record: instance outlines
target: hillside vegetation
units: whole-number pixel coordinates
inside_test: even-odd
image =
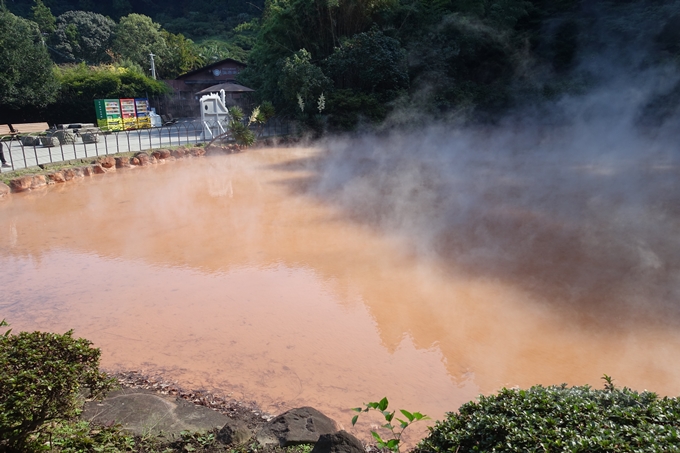
[[[14,0],[2,8],[3,23],[20,22],[33,31],[21,34],[32,43],[2,51],[0,58],[0,104],[35,112],[52,102],[60,102],[61,95],[24,96],[21,102],[6,93],[17,65],[32,53],[60,65],[77,64],[92,68],[108,65],[148,76],[149,53],[155,53],[159,77],[167,80],[225,57],[248,63],[238,81],[256,90],[256,101],[272,101],[279,112],[297,119],[319,132],[381,123],[408,124],[435,117],[463,121],[495,121],[510,110],[557,99],[566,94],[579,95],[611,81],[614,74],[632,74],[661,66],[676,75],[680,54],[680,1],[642,0],[638,1],[516,0],[202,0],[191,2],[148,0],[141,2],[118,0],[108,3],[79,0]],[[655,123],[677,112],[679,85],[673,81],[647,102],[650,109],[640,116]],[[2,25],[3,45],[13,39],[7,25]],[[56,82],[47,71],[40,86]]]

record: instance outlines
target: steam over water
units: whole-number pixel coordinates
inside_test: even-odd
[[[1,315],[17,330],[74,331],[102,348],[104,368],[157,370],[186,387],[210,389],[257,402],[270,413],[311,404],[347,426],[352,414],[346,409],[387,395],[396,407],[420,411],[439,419],[480,393],[491,393],[503,386],[569,383],[599,385],[604,372],[620,384],[670,395],[680,394],[680,338],[678,302],[680,259],[678,168],[662,139],[654,146],[632,140],[608,149],[607,135],[572,137],[567,151],[560,130],[531,136],[489,136],[484,130],[452,133],[432,129],[421,136],[390,136],[339,140],[308,148],[251,150],[242,154],[193,160],[106,175],[11,197],[0,204]],[[595,138],[600,153],[590,152]]]

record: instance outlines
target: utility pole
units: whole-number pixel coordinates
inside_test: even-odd
[[[156,79],[156,72],[154,59],[155,55],[152,53],[150,53],[149,56],[150,56],[151,68],[152,77],[155,81]]]

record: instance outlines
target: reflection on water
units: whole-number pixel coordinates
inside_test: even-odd
[[[603,372],[614,376],[620,384],[677,395],[680,375],[676,359],[680,350],[680,335],[668,323],[636,323],[636,315],[622,310],[610,315],[618,321],[604,330],[600,319],[568,313],[512,282],[445,269],[434,260],[417,259],[404,239],[350,219],[337,207],[306,195],[304,186],[290,188],[310,175],[310,169],[286,167],[286,163],[316,155],[316,149],[253,150],[244,154],[187,161],[122,172],[15,196],[0,204],[0,267],[2,271],[0,313],[16,329],[69,330],[92,340],[102,351],[105,368],[159,370],[187,387],[212,389],[257,402],[270,413],[301,405],[313,405],[347,426],[352,414],[346,409],[387,395],[398,406],[440,417],[481,393],[490,393],[503,386],[570,383],[598,385]]]

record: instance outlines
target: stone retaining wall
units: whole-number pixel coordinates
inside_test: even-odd
[[[212,147],[208,149],[200,147],[180,147],[172,150],[168,149],[158,149],[150,153],[144,152],[137,152],[132,157],[124,156],[102,156],[85,165],[77,166],[41,174],[21,176],[9,181],[9,185],[0,182],[0,199],[12,193],[27,191],[54,184],[63,183],[75,179],[88,177],[98,174],[113,172],[119,168],[142,167],[175,160],[194,157],[201,157],[207,154],[222,154],[238,152],[242,150],[236,145],[231,144],[222,146]]]

